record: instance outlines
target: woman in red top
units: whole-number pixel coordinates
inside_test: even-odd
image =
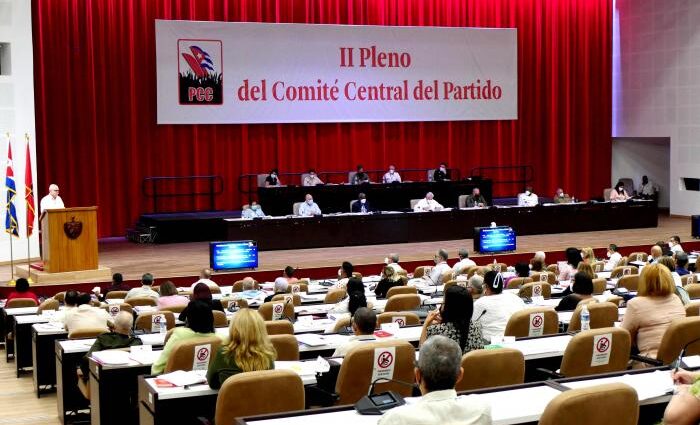
[[[24,278],[19,278],[16,282],[15,290],[9,294],[7,298],[7,302],[13,299],[24,298],[28,298],[34,300],[36,304],[40,304],[39,303],[37,295],[30,291],[29,290],[29,282]]]

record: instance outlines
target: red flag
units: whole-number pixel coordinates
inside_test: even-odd
[[[31,156],[29,142],[29,136],[25,134],[26,144],[26,154],[25,177],[25,198],[27,210],[26,214],[27,230],[27,237],[32,236],[35,217],[35,205],[33,189],[33,182]]]

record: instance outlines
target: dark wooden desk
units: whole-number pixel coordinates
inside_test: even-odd
[[[446,207],[458,207],[458,195],[470,195],[474,187],[478,187],[488,203],[492,202],[492,180],[478,180],[466,181],[433,182],[410,182],[398,184],[328,185],[306,187],[300,186],[266,187],[258,187],[258,200],[267,215],[280,216],[292,214],[292,205],[297,202],[303,202],[306,194],[311,194],[324,213],[350,212],[350,202],[358,199],[358,193],[365,193],[372,208],[387,211],[401,211],[410,209],[410,199],[423,199],[427,192],[433,192],[437,201]]]
[[[90,359],[89,363],[90,373],[90,401],[91,425],[98,425],[113,424],[117,425],[138,423],[138,376],[150,373],[151,365],[127,366],[108,366],[102,365]],[[186,423],[176,419],[171,423]]]
[[[464,239],[472,239],[474,227],[489,226],[491,222],[512,227],[518,236],[537,234],[559,233],[656,227],[658,223],[658,213],[656,203],[651,200],[627,203],[574,204],[528,207],[505,207],[481,209],[470,209],[417,213],[389,213],[365,215],[326,215],[318,217],[283,217],[258,220],[226,220],[226,234],[221,234],[222,240],[257,240],[259,250],[271,250],[360,245],[419,242]]]
[[[64,425],[74,418],[79,417],[79,410],[83,410],[89,408],[89,402],[84,398],[77,385],[77,370],[80,360],[85,354],[94,341],[94,339],[87,339],[80,343],[79,340],[65,341],[55,341],[55,358],[56,378],[57,400],[58,418]],[[74,345],[80,345],[80,347],[74,347]],[[71,347],[63,346],[70,344]]]
[[[31,336],[32,364],[33,364],[33,383],[35,392],[38,399],[43,392],[48,392],[54,390],[56,386],[56,365],[54,349],[57,340],[66,339],[68,334],[66,330],[43,331],[39,331],[32,325]]]
[[[8,331],[14,330],[15,316],[36,314],[38,307],[34,307],[12,308],[13,309],[2,308],[0,313],[2,316],[2,335],[5,341],[6,361],[8,362],[12,359],[14,359],[14,347],[15,349],[14,341],[10,344],[8,343],[7,336]]]

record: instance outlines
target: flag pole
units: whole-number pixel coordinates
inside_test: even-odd
[[[12,232],[7,229],[9,231],[7,231],[10,241],[10,263],[11,275],[11,279],[8,283],[9,286],[14,286],[16,282],[15,283],[14,274],[14,264],[13,249]],[[9,131],[8,133],[7,131],[6,136],[8,140],[8,149],[10,149],[11,137]],[[7,214],[11,213],[10,212],[8,208]]]
[[[29,135],[25,132],[26,149],[25,170],[25,202],[28,206],[29,196],[31,193],[32,201],[32,211],[33,209],[33,178],[30,187],[27,186],[27,175],[32,176],[30,149],[29,146]],[[27,279],[31,284],[31,265],[30,242],[31,233],[33,233],[33,226],[34,214],[32,213],[31,217],[32,223],[29,222],[29,213],[26,218],[27,222]],[[29,206],[26,211],[29,212]],[[30,193],[26,193],[28,190]],[[31,228],[32,232],[29,232]]]

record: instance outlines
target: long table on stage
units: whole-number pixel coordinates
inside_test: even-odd
[[[315,201],[324,213],[350,212],[350,202],[357,199],[359,193],[365,193],[372,208],[385,211],[401,211],[410,209],[410,199],[422,199],[428,191],[433,192],[436,200],[446,207],[458,207],[458,195],[469,195],[475,187],[479,188],[486,200],[491,204],[492,194],[492,181],[487,179],[435,182],[409,182],[398,184],[327,185],[306,187],[300,186],[262,187],[258,188],[258,200],[266,214],[276,216],[292,214],[293,203],[303,202],[307,193],[312,195]]]
[[[506,207],[474,209],[455,209],[437,212],[408,213],[396,212],[377,214],[344,214],[313,217],[274,217],[263,219],[226,219],[226,234],[221,237],[228,240],[257,240],[259,250],[277,250],[322,247],[434,241],[445,240],[472,239],[474,227],[487,226],[492,222],[513,228],[517,235],[560,233],[654,227],[658,226],[658,213],[655,201],[634,201],[625,203],[583,203],[529,207]]]

